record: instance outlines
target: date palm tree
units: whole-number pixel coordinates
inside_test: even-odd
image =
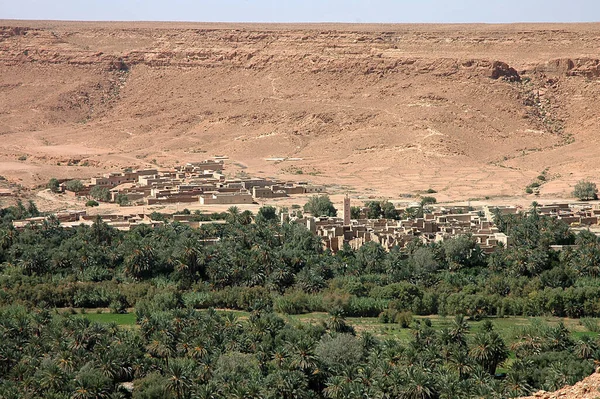
[[[435,399],[438,395],[435,383],[432,372],[419,369],[413,366],[409,366],[405,371],[403,377],[403,385],[400,389],[400,393],[399,397],[403,399]]]
[[[473,369],[467,350],[460,348],[456,348],[452,353],[450,357],[449,362],[451,369],[459,373],[459,378],[462,380],[468,377],[469,374]]]
[[[151,273],[151,272],[155,265],[155,250],[149,245],[145,245],[140,248],[135,248],[125,261],[125,272],[131,276],[138,279]]]
[[[291,368],[300,370],[306,373],[310,373],[318,367],[317,359],[314,353],[314,344],[306,339],[301,339],[299,342],[289,345],[288,352],[290,355],[290,364]]]
[[[504,342],[500,336],[494,331],[477,333],[473,339],[473,343],[470,349],[469,354],[473,359],[478,364],[491,375],[495,375],[496,369],[498,365],[508,358],[508,351]]]
[[[165,374],[168,378],[167,389],[174,394],[177,399],[188,398],[192,384],[191,376],[193,369],[193,362],[191,359],[177,358],[171,361]]]
[[[450,338],[451,342],[460,346],[466,346],[466,335],[469,330],[469,325],[466,320],[464,315],[456,315],[451,325],[448,333]]]

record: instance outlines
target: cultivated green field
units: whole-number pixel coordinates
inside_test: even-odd
[[[551,326],[556,326],[562,321],[567,328],[572,332],[574,339],[586,335],[595,337],[600,334],[587,330],[581,323],[579,319],[575,319],[551,317],[507,317],[505,318],[489,318],[503,338],[508,344],[512,343],[519,330],[539,323]],[[389,337],[407,341],[411,338],[411,328],[402,328],[397,324],[386,324],[379,322],[379,318],[347,318],[346,321],[356,329],[357,333],[369,332],[381,338]],[[102,309],[100,314],[96,309],[88,309],[80,315],[94,322],[109,323],[114,323],[121,326],[135,327],[136,317],[133,308],[127,314],[114,314]],[[316,324],[324,321],[330,316],[326,313],[311,313],[299,315],[280,315],[288,322],[299,322]],[[415,316],[414,321],[430,320],[434,329],[439,330],[452,324],[454,317],[427,316]],[[478,332],[483,320],[469,321],[470,333]],[[249,316],[248,312],[228,310],[218,310],[222,312],[227,312],[236,314],[242,320]]]
[[[107,323],[114,323],[120,326],[127,326],[134,327],[136,322],[136,317],[135,313],[131,312],[131,313],[122,314],[104,313],[88,313],[81,315],[94,322]]]

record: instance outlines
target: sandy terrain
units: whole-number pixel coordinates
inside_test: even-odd
[[[596,104],[600,94],[600,24],[478,25],[307,25],[120,23],[76,23],[33,21],[0,21],[0,175],[27,188],[42,185],[51,177],[86,177],[123,167],[168,166],[218,155],[228,155],[228,172],[309,181],[331,185],[331,191],[365,197],[398,199],[431,187],[440,201],[519,197],[530,203],[535,197],[524,197],[524,188],[546,169],[550,181],[541,187],[541,199],[568,197],[574,183],[581,178],[595,178],[599,171],[600,110]],[[512,78],[518,73],[523,82],[511,82]]]

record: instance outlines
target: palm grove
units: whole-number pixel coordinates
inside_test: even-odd
[[[490,318],[517,315],[537,316],[598,317],[600,313],[600,240],[588,231],[574,235],[563,222],[539,215],[534,209],[523,215],[496,216],[497,225],[518,244],[485,257],[470,237],[458,237],[439,244],[424,245],[416,240],[403,249],[386,250],[372,242],[355,251],[347,247],[335,254],[324,251],[319,238],[297,224],[278,224],[276,211],[265,206],[255,215],[232,208],[225,216],[228,223],[205,225],[198,230],[173,222],[154,229],[142,225],[128,232],[116,231],[99,220],[92,225],[63,230],[55,219],[18,231],[12,228],[11,220],[38,214],[34,203],[1,209],[0,252],[2,263],[0,274],[0,397],[13,398],[367,398],[503,398],[523,395],[541,388],[549,390],[577,381],[592,372],[600,353],[595,335],[572,335],[562,324],[519,329],[509,342],[499,334]],[[115,314],[135,307],[138,328],[126,329],[53,310],[56,308],[110,308]],[[402,323],[413,333],[407,342],[359,332],[344,318],[353,316],[378,317],[384,323]],[[281,315],[328,311],[323,323],[287,322]],[[412,316],[447,315],[452,321],[447,328],[435,329],[429,320]],[[215,312],[214,308],[250,311],[248,318],[239,318],[232,312]],[[554,244],[572,244],[560,254],[549,249]],[[486,321],[472,329],[469,322],[482,319]],[[126,386],[124,382],[133,382],[133,392]]]

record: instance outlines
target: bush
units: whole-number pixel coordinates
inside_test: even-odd
[[[315,347],[315,352],[317,359],[329,368],[343,368],[361,363],[363,356],[363,347],[360,339],[350,334],[338,334],[334,336],[325,335]]]
[[[59,191],[59,183],[57,179],[55,178],[51,178],[48,183],[47,186],[51,191],[55,193]]]
[[[380,323],[388,324],[395,323],[396,315],[397,317],[398,311],[395,309],[385,309],[384,311],[379,314],[378,318]]]
[[[226,287],[218,291],[212,292],[212,306],[218,308],[223,308],[250,311],[258,304],[262,306],[266,305],[271,307],[272,303],[270,292],[266,288],[258,286],[256,287]]]
[[[598,319],[594,318],[583,318],[580,320],[580,324],[584,326],[587,330],[591,332],[598,333],[600,332],[600,324]]]
[[[337,211],[330,199],[327,195],[316,195],[312,196],[304,206],[304,211],[311,213],[314,217],[323,216],[327,216],[334,217],[337,215]]]
[[[402,328],[409,328],[413,320],[413,317],[411,312],[401,312],[396,315],[396,316],[394,320],[398,325],[399,323]]]
[[[373,298],[361,298],[352,296],[344,308],[343,306],[344,314],[350,317],[377,317],[381,312],[384,309],[388,306],[389,301],[384,300],[380,300]]]
[[[98,186],[94,186],[90,191],[90,196],[96,200],[101,201],[108,202],[110,199],[110,191],[106,188]]]
[[[165,398],[169,399],[174,397],[168,389],[168,378],[163,376],[157,372],[148,373],[144,378],[134,380],[133,399],[142,399]]]
[[[307,294],[301,291],[293,291],[282,296],[275,298],[273,302],[273,308],[276,312],[293,315],[294,314],[303,314],[318,311],[323,311],[325,307],[321,296],[312,294]]]
[[[186,307],[190,307],[196,309],[204,309],[209,308],[213,305],[213,301],[212,296],[209,292],[205,292],[191,291],[192,292],[187,292],[182,295],[183,302]]]
[[[387,324],[399,324],[403,328],[409,328],[413,320],[413,316],[411,312],[405,311],[407,312],[400,312],[395,309],[390,308],[385,310],[379,314],[379,322]]]
[[[127,313],[126,310],[127,306],[126,301],[118,299],[114,300],[110,303],[109,307],[110,309],[110,313],[117,314],[123,314]]]
[[[85,207],[95,207],[99,206],[99,203],[97,201],[93,200],[88,200],[85,205],[87,206]]]
[[[126,206],[130,204],[129,198],[124,194],[118,194],[116,197],[115,202],[121,206]]]
[[[65,183],[65,185],[66,189],[73,192],[78,193],[82,191],[84,187],[82,182],[79,180],[71,180]]]
[[[572,195],[580,200],[584,201],[593,200],[597,199],[597,195],[598,191],[596,184],[585,180],[581,180],[576,184]]]

